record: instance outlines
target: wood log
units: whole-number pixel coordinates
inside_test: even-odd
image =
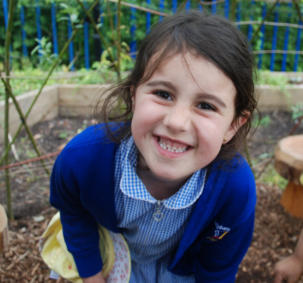
[[[3,253],[8,247],[8,225],[7,216],[4,208],[1,204],[0,206],[0,253]]]
[[[303,185],[301,182],[301,178],[303,171],[303,135],[295,135],[293,136],[289,136],[280,140],[276,148],[275,153],[275,168],[278,173],[289,181],[287,186],[284,191],[281,198],[281,203],[284,208],[288,212],[292,215],[303,219]]]
[[[287,212],[293,216],[300,218],[303,218],[303,187],[293,182],[289,182],[282,195],[280,202]]]

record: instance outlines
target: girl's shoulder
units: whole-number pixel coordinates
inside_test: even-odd
[[[215,160],[211,166],[211,171],[212,171],[218,174],[226,176],[226,177],[236,179],[241,182],[246,180],[250,182],[254,180],[253,172],[252,171],[248,163],[244,157],[239,153],[237,153],[232,159],[228,160]]]
[[[100,144],[104,143],[105,144],[112,143],[107,133],[108,129],[108,127],[113,127],[116,125],[107,125],[103,123],[102,123],[90,126],[85,129],[80,133],[73,137],[67,144],[64,149],[64,150],[68,150],[75,149],[79,147],[88,147],[96,144]]]
[[[210,184],[213,189],[213,192],[216,191],[218,195],[218,203],[225,215],[233,215],[229,218],[236,217],[240,223],[241,222],[254,212],[256,201],[256,187],[253,173],[248,163],[242,155],[238,154],[232,160],[226,161],[216,161],[213,165],[210,170],[209,178]]]
[[[60,167],[76,168],[96,166],[100,163],[112,162],[117,148],[119,144],[112,142],[107,133],[107,126],[104,124],[97,124],[89,127],[84,130],[71,139],[66,145],[61,152],[58,157],[56,161],[57,165],[59,162],[61,165]],[[110,127],[117,127],[117,124],[111,124]]]

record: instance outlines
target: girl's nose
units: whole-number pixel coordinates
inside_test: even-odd
[[[184,107],[180,107],[176,106],[169,109],[164,118],[163,124],[168,128],[173,131],[185,131],[189,129],[190,123],[190,111]]]

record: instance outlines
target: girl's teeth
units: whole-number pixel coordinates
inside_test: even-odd
[[[164,141],[160,139],[159,144],[162,149],[172,152],[179,153],[185,152],[187,148],[186,146],[180,147],[176,147],[176,146],[165,143]]]

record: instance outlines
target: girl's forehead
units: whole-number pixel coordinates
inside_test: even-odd
[[[202,56],[197,55],[190,52],[184,53],[177,53],[159,62],[154,69],[152,74],[148,73],[149,77],[145,78],[144,82],[156,80],[157,81],[161,80],[169,81],[173,84],[182,88],[191,84],[191,89],[195,88],[201,90],[211,93],[220,90],[219,92],[227,88],[232,90],[231,93],[236,93],[234,84],[230,78],[219,68],[213,63]]]
[[[166,48],[161,48],[161,49],[156,52],[156,53],[152,55],[146,65],[143,76],[143,80],[147,80],[152,76],[155,71],[161,70],[167,63],[175,58],[175,57],[182,56],[184,59],[185,64],[187,65],[186,63],[185,54],[187,54],[188,53],[198,57],[197,52],[191,51],[187,49],[177,50],[170,50]]]
[[[198,51],[185,49],[186,50],[171,52],[160,51],[153,55],[150,59],[146,66],[143,78],[144,80],[148,80],[156,71],[160,72],[170,66],[169,62],[176,60],[178,58],[182,60],[182,64],[187,71],[192,74],[193,71],[197,71],[197,65],[195,62],[199,61],[201,64],[198,66],[205,65],[216,69],[225,76],[226,76],[230,79],[223,71],[222,69],[205,56],[202,55],[197,52]]]

